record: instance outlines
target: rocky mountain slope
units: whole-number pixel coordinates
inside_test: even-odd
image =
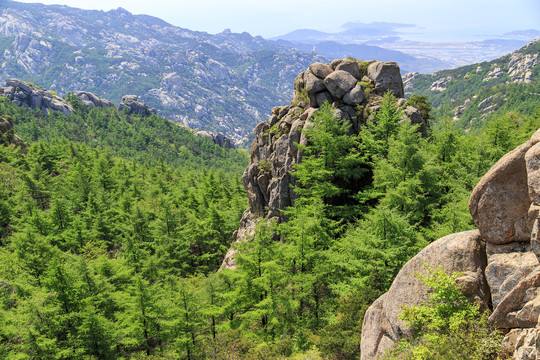
[[[301,161],[302,155],[295,144],[307,144],[308,140],[302,129],[310,126],[310,118],[326,100],[334,106],[336,115],[352,123],[352,128],[355,132],[379,110],[383,94],[390,90],[399,99],[398,103],[404,110],[404,115],[410,118],[412,123],[419,124],[422,132],[426,133],[426,124],[415,107],[409,106],[403,96],[403,86],[399,66],[394,62],[363,62],[351,59],[340,59],[328,64],[314,63],[305,71],[299,74],[295,80],[293,98],[289,106],[274,107],[268,121],[259,123],[255,129],[255,139],[251,147],[251,161],[242,178],[242,183],[248,194],[249,206],[242,218],[239,229],[233,236],[233,243],[246,240],[253,235],[256,224],[263,219],[273,219],[279,222],[285,221],[281,211],[293,204],[296,196],[292,190],[295,178],[290,174],[294,169],[294,164]],[[235,249],[231,248],[223,261],[222,268],[235,268]]]
[[[404,75],[404,83],[406,95],[427,95],[433,104],[434,114],[438,119],[450,118],[463,128],[477,128],[483,126],[492,114],[514,110],[525,113],[530,113],[535,110],[540,99],[540,39],[536,39],[526,46],[515,52],[492,61],[461,67],[456,69],[439,71],[431,75],[409,73]]]
[[[67,101],[59,97],[52,91],[41,88],[31,83],[15,79],[7,79],[5,87],[0,87],[0,95],[10,100],[15,104],[24,108],[41,110],[46,116],[56,112],[66,115],[70,115],[74,110],[73,106]],[[77,91],[72,95],[80,101],[81,106],[92,108],[112,108],[128,115],[128,114],[146,117],[156,114],[156,108],[150,108],[135,95],[124,95],[120,103],[117,107],[111,102],[87,91]],[[188,131],[197,136],[210,139],[215,144],[228,149],[232,149],[236,148],[232,140],[221,133],[214,133],[191,129],[179,123],[179,129]]]
[[[442,266],[447,272],[464,271],[463,276],[457,280],[466,295],[482,305],[493,309],[490,320],[506,333],[503,343],[504,350],[515,359],[528,360],[538,359],[540,338],[539,324],[540,304],[540,264],[538,258],[540,254],[539,236],[540,182],[540,129],[525,143],[501,158],[481,180],[474,190],[470,199],[469,208],[478,229],[441,238],[427,247],[405,265],[394,281],[388,292],[383,295],[370,307],[365,316],[362,334],[362,360],[376,359],[411,331],[398,317],[402,305],[417,305],[427,299],[427,289],[414,274],[425,270],[425,264],[434,267]]]
[[[3,1],[0,5],[0,44],[1,62],[0,79],[19,78],[56,92],[61,96],[80,90],[93,92],[117,104],[125,94],[136,94],[140,100],[157,109],[159,114],[190,127],[223,132],[238,141],[249,133],[253,128],[270,110],[272,104],[283,102],[290,98],[292,81],[298,72],[319,59],[316,55],[303,53],[286,46],[244,33],[236,34],[227,31],[216,35],[191,31],[173,26],[159,19],[143,15],[134,15],[123,9],[106,12],[81,10],[64,6],[50,6]]]

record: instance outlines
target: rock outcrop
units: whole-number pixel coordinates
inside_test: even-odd
[[[231,139],[227,137],[222,133],[213,133],[206,131],[197,131],[193,133],[197,136],[208,138],[212,140],[215,144],[221,147],[228,149],[235,149],[236,147]]]
[[[6,82],[6,86],[0,89],[0,95],[8,98],[18,105],[23,106],[29,109],[38,109],[42,111],[46,114],[55,111],[68,115],[73,112],[73,108],[63,99],[51,92],[40,88],[30,83],[15,79],[8,79]]]
[[[21,138],[14,133],[12,119],[8,116],[2,115],[0,118],[0,145],[8,145],[13,144],[19,146],[25,147],[25,144]]]
[[[531,360],[540,358],[540,262],[539,225],[540,211],[540,129],[530,140],[504,156],[490,169],[474,189],[470,200],[469,207],[478,230],[448,236],[438,240],[426,248],[406,264],[396,278],[388,292],[375,302],[366,312],[362,333],[362,360],[377,359],[382,353],[408,334],[409,329],[396,318],[401,306],[418,304],[426,298],[426,289],[419,285],[410,273],[417,270],[419,263],[440,264],[447,272],[464,271],[469,275],[469,286],[458,282],[467,296],[472,296],[485,305],[490,304],[493,311],[489,319],[507,334],[503,342],[503,349],[515,359]],[[461,249],[458,254],[455,249]]]
[[[127,112],[127,114],[131,114],[145,116],[149,116],[156,113],[156,109],[150,108],[143,102],[138,100],[138,97],[135,95],[126,95],[122,97],[122,100],[118,107],[118,110]]]
[[[108,100],[102,99],[96,95],[92,93],[84,91],[76,91],[74,94],[85,106],[90,107],[106,108],[111,107],[116,108],[114,104]]]
[[[301,161],[302,155],[295,144],[307,145],[308,140],[302,129],[310,125],[312,116],[324,102],[330,103],[335,109],[335,114],[344,120],[350,122],[352,131],[357,132],[366,121],[371,121],[382,99],[381,95],[389,90],[399,97],[403,95],[403,87],[399,68],[396,63],[364,62],[351,59],[337,59],[328,64],[314,63],[296,77],[291,105],[274,107],[268,121],[259,123],[255,129],[255,138],[251,147],[251,161],[242,178],[243,185],[248,194],[249,208],[245,213],[233,242],[246,241],[253,233],[256,223],[262,219],[271,219],[279,223],[286,220],[281,211],[294,204],[296,196],[293,190],[295,178],[290,174],[294,169],[294,164]],[[425,132],[426,124],[414,107],[407,107],[406,99],[399,99],[398,103],[403,107],[403,115],[410,118],[412,123],[420,123],[420,128]],[[234,268],[234,251],[231,247],[223,262],[222,268]],[[361,84],[371,87],[367,93]]]
[[[488,307],[489,297],[489,291],[484,275],[484,271],[487,262],[485,244],[477,230],[473,230],[444,237],[426,247],[403,267],[396,277],[388,292],[381,296],[368,310],[365,315],[363,329],[370,329],[362,332],[362,359],[374,359],[390,348],[403,337],[411,334],[410,328],[406,326],[397,318],[401,311],[401,306],[415,306],[427,301],[428,297],[428,289],[416,275],[426,272],[425,264],[433,269],[441,265],[447,272],[464,271],[464,275],[459,280],[467,291],[466,295],[486,308]]]

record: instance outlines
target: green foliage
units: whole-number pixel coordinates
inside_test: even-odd
[[[309,140],[309,144],[305,146],[297,145],[304,155],[301,163],[295,165],[295,170],[293,174],[297,180],[298,184],[294,191],[300,196],[298,204],[311,199],[320,199],[327,205],[325,209],[329,216],[335,218],[351,219],[354,215],[356,202],[354,196],[362,182],[366,172],[363,159],[358,151],[358,139],[352,135],[350,129],[352,125],[348,122],[335,117],[332,106],[325,103],[313,118],[313,126],[306,126],[303,130]]]
[[[456,128],[478,132],[495,119],[500,117],[509,112],[515,112],[523,116],[533,114],[538,108],[538,99],[540,92],[540,77],[533,75],[530,83],[516,83],[508,74],[508,65],[511,60],[511,55],[507,55],[492,61],[469,65],[454,69],[439,71],[432,75],[420,75],[411,80],[409,85],[413,90],[412,99],[415,95],[428,96],[432,106],[432,127],[437,127],[446,118],[454,118],[456,109],[460,106],[464,106],[455,123]],[[517,51],[517,55],[534,54],[540,51],[540,43],[536,42]],[[479,107],[481,102],[491,97],[490,107],[493,104],[493,112],[483,113],[484,108]],[[444,80],[444,91],[431,90],[432,84]],[[505,73],[497,77],[489,77],[488,73],[496,68],[500,68]],[[531,74],[537,74],[540,70],[540,66],[537,65],[531,68]]]
[[[433,119],[431,114],[432,108],[431,104],[428,100],[428,96],[424,95],[411,95],[407,101],[407,103],[416,108],[419,112],[421,116],[426,122],[432,119]]]
[[[362,319],[368,306],[386,291],[403,265],[428,243],[444,235],[474,228],[467,206],[470,190],[501,155],[526,140],[540,125],[540,113],[524,116],[512,112],[498,118],[478,134],[461,133],[446,119],[425,138],[403,116],[391,94],[384,95],[378,112],[354,135],[348,122],[335,117],[331,105],[322,106],[304,129],[308,142],[300,147],[304,157],[293,173],[294,205],[283,211],[284,223],[269,219],[260,220],[250,241],[235,243],[236,270],[217,271],[248,201],[239,179],[247,158],[243,153],[221,149],[158,117],[138,118],[103,109],[87,109],[71,98],[75,113],[69,117],[22,110],[0,100],[0,107],[13,115],[19,133],[34,141],[27,149],[0,145],[0,355],[6,358],[193,359],[216,358],[257,359],[307,358],[358,359]],[[467,359],[466,344],[480,354],[490,354],[498,337],[487,339],[484,317],[460,297],[442,275],[426,282],[437,289],[434,302],[419,310],[407,310],[419,337],[404,343],[395,357],[420,356],[435,358],[434,343],[445,357],[447,349],[457,348],[456,353]],[[258,170],[271,172],[271,163],[261,162]]]
[[[55,144],[37,143],[30,145],[27,154],[1,147],[0,175],[5,181],[0,189],[5,204],[2,220],[9,224],[9,231],[3,233],[0,254],[3,263],[16,265],[0,268],[0,279],[9,291],[0,293],[3,332],[0,344],[6,358],[83,358],[91,356],[102,359],[112,359],[129,354],[143,353],[147,356],[165,349],[164,344],[185,344],[174,348],[181,353],[190,349],[184,342],[186,324],[175,326],[169,322],[186,302],[174,300],[188,295],[183,285],[165,293],[167,278],[212,273],[219,267],[242,212],[245,208],[245,192],[241,190],[237,173],[206,169],[172,168],[162,164],[155,166],[142,165],[87,146],[63,140]],[[201,339],[196,337],[193,351],[200,351]],[[196,326],[202,327],[202,318],[196,315]]]
[[[442,268],[428,270],[428,274],[418,276],[430,290],[428,303],[416,306],[404,306],[400,317],[413,331],[415,335],[411,338],[406,338],[383,358],[387,359],[465,359],[478,360],[497,359],[499,354],[503,335],[494,328],[487,320],[487,313],[480,311],[478,305],[470,302],[461,292],[455,281],[462,273],[446,274]]]
[[[97,149],[107,149],[116,155],[128,159],[133,159],[140,163],[157,164],[161,162],[171,166],[198,169],[202,165],[207,168],[225,168],[241,172],[247,165],[248,160],[246,154],[239,150],[228,150],[215,144],[209,139],[196,136],[164,118],[153,115],[149,117],[142,117],[123,114],[112,108],[90,108],[83,106],[75,96],[69,94],[67,98],[75,109],[73,113],[67,116],[57,113],[47,116],[38,110],[30,111],[16,105],[6,98],[0,98],[0,113],[13,116],[15,132],[25,141],[30,142],[39,140],[49,143],[56,143],[65,139],[86,144]]]

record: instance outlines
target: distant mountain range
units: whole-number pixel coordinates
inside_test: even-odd
[[[2,1],[0,9],[0,79],[18,78],[57,92],[60,96],[79,90],[90,91],[118,105],[123,95],[132,94],[158,110],[158,114],[191,127],[224,133],[238,141],[250,133],[256,124],[266,118],[274,105],[290,101],[293,79],[313,62],[325,59],[315,54],[301,52],[293,48],[244,33],[235,35],[229,31],[214,35],[182,29],[150,16],[132,14],[121,8],[107,12],[83,10],[62,6],[50,6]]]
[[[82,10],[65,6],[21,3],[5,0],[0,2],[0,81],[10,78],[18,78],[56,92],[61,96],[80,90],[92,92],[116,104],[127,94],[136,95],[149,106],[157,109],[158,114],[192,128],[224,133],[238,144],[245,141],[257,123],[266,119],[274,105],[289,102],[294,78],[312,63],[351,56],[364,60],[398,61],[403,73],[411,71],[430,72],[451,67],[455,62],[431,56],[409,54],[388,48],[388,44],[403,43],[397,35],[400,29],[415,27],[411,24],[379,23],[347,23],[341,35],[331,35],[344,41],[364,36],[368,43],[343,44],[332,38],[314,42],[306,39],[323,39],[325,33],[313,31],[300,31],[285,37],[290,40],[268,40],[245,33],[239,34],[228,31],[216,34],[192,31],[171,25],[160,19],[145,15],[134,15],[121,8],[109,11]],[[478,51],[483,52],[490,47],[510,46],[502,44],[486,44]]]
[[[374,46],[389,51],[399,51],[394,53],[377,50],[384,55],[394,56],[406,72],[411,71],[423,73],[432,73],[439,70],[490,60],[516,50],[525,45],[531,40],[540,37],[540,31],[532,29],[509,32],[490,39],[475,41],[448,41],[430,42],[407,39],[410,33],[423,31],[412,24],[376,22],[367,24],[363,23],[347,23],[342,26],[342,31],[332,33],[309,29],[299,29],[271,39],[278,41],[286,41],[288,45],[303,51],[310,49],[326,57],[342,56],[346,54],[361,58],[369,57],[371,49],[363,46]],[[363,57],[364,53],[369,56]]]

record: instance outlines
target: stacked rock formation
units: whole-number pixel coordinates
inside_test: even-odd
[[[40,88],[34,85],[20,80],[12,79],[8,79],[6,82],[6,86],[2,88],[0,86],[0,96],[4,96],[11,100],[19,106],[23,106],[29,109],[39,109],[48,115],[51,111],[57,111],[63,113],[64,115],[68,115],[74,110],[65,100],[46,90]]]
[[[293,188],[295,178],[290,174],[294,169],[294,164],[301,161],[301,154],[295,144],[307,145],[308,140],[302,130],[305,126],[310,126],[310,119],[324,102],[328,102],[334,106],[336,115],[352,124],[352,131],[358,131],[366,121],[370,121],[380,106],[383,94],[390,90],[396,96],[405,116],[410,118],[412,123],[420,123],[420,131],[426,133],[426,124],[415,107],[407,106],[407,101],[403,98],[403,87],[399,66],[393,62],[362,62],[352,59],[339,59],[329,64],[315,63],[295,78],[294,89],[291,104],[287,106],[274,107],[268,121],[259,123],[255,129],[255,139],[251,148],[251,161],[242,178],[243,185],[248,194],[249,207],[244,214],[239,229],[233,236],[233,242],[246,241],[253,233],[256,223],[262,219],[271,219],[279,223],[284,220],[281,211],[292,205],[295,199]],[[236,265],[234,258],[235,251],[232,247],[224,258],[222,268],[234,269]]]
[[[137,95],[126,95],[122,97],[122,100],[118,107],[118,111],[125,111],[129,114],[139,115],[144,116],[149,116],[156,113],[156,109],[150,108],[143,102],[139,101]]]
[[[503,342],[503,349],[515,359],[528,360],[540,358],[540,264],[538,258],[540,254],[539,226],[540,210],[540,129],[528,141],[501,158],[486,174],[475,188],[470,199],[469,208],[478,230],[447,236],[432,243],[407,263],[397,276],[388,292],[380,297],[366,312],[362,333],[362,360],[376,359],[411,331],[397,317],[403,305],[417,305],[425,301],[428,289],[412,274],[422,270],[422,264],[426,263],[436,267],[440,265],[448,272],[465,271],[465,276],[457,280],[465,294],[485,306],[491,305],[493,309],[490,320],[507,333]]]

